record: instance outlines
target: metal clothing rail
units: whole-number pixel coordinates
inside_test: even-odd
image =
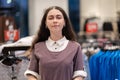
[[[22,50],[26,50],[30,48],[30,46],[6,46],[8,47],[4,47],[2,51],[3,54],[8,54],[9,51],[13,51]]]

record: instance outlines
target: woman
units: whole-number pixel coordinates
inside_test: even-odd
[[[72,26],[68,17],[63,9],[57,6],[52,6],[46,10],[44,15],[43,16],[39,31],[33,43],[31,48],[32,52],[32,56],[30,60],[30,64],[28,69],[25,73],[26,77],[27,75],[28,80],[84,80],[82,79],[86,76],[86,72],[84,72],[83,67],[83,63],[81,50],[81,46],[76,41],[75,34],[73,31]]]

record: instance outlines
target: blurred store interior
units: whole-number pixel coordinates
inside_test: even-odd
[[[120,22],[119,24],[120,16],[120,1],[118,0],[90,0],[92,1],[86,0],[73,0],[50,0],[52,1],[47,0],[43,1],[44,0],[34,0],[36,1],[30,0],[0,0],[0,23],[0,42],[2,43],[7,41],[8,40],[7,31],[9,29],[8,26],[13,26],[14,29],[16,29],[15,33],[16,35],[14,41],[16,41],[21,38],[24,37],[34,35],[37,31],[40,24],[40,21],[43,13],[46,8],[50,6],[56,5],[62,7],[68,14],[71,20],[74,27],[74,29],[76,33],[80,39],[98,38],[105,37],[112,39],[110,40],[115,40],[120,38]]]
[[[120,51],[120,0],[0,0],[0,46],[0,52],[3,53],[8,56],[9,55],[8,52],[10,51],[12,52],[16,50],[27,50],[31,45],[33,37],[36,33],[39,27],[44,10],[50,6],[59,6],[63,8],[66,11],[72,22],[73,28],[75,31],[78,38],[78,42],[81,44],[83,51],[87,56],[89,58],[95,53],[96,53],[95,49],[99,48],[100,49],[106,48],[106,46],[111,46],[115,48],[113,49],[119,49]],[[9,65],[13,65],[11,64],[5,63],[5,64]],[[0,57],[0,59],[1,61],[3,57]],[[1,79],[0,77],[0,80],[4,80],[6,79]],[[4,47],[9,48],[5,50],[6,49]],[[20,47],[18,46],[22,46],[22,48]],[[6,80],[10,80],[12,79],[8,79]],[[87,79],[85,80],[89,80],[91,79]],[[13,48],[11,48],[12,45]],[[20,54],[20,53],[21,52],[17,53]],[[4,55],[2,54],[0,54],[0,55]],[[18,59],[17,59],[18,61],[20,60]],[[23,80],[25,79],[20,79]],[[17,49],[16,47],[17,45]]]

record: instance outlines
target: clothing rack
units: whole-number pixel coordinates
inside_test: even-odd
[[[29,46],[6,46],[8,47],[4,47],[2,51],[2,58],[3,58],[0,62],[1,62],[6,65],[9,66],[11,66],[12,74],[11,80],[17,80],[17,76],[15,76],[15,71],[14,73],[15,70],[13,64],[16,64],[21,61],[21,59],[15,56],[15,55],[14,51],[23,50],[27,50],[31,47]]]
[[[88,59],[94,54],[98,52],[100,50],[104,51],[111,50],[120,50],[120,40],[113,41],[111,40],[105,40],[103,39],[99,40],[93,39],[95,40],[86,40],[88,41],[85,40],[82,42],[79,43],[82,45],[82,50],[84,50],[84,53],[87,55]]]
[[[120,40],[115,40],[117,41],[107,41],[102,44],[104,45],[102,49],[105,50],[113,50],[120,49]]]

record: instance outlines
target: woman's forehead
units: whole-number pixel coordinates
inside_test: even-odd
[[[62,15],[62,12],[60,10],[56,9],[51,9],[48,13],[48,15]]]

